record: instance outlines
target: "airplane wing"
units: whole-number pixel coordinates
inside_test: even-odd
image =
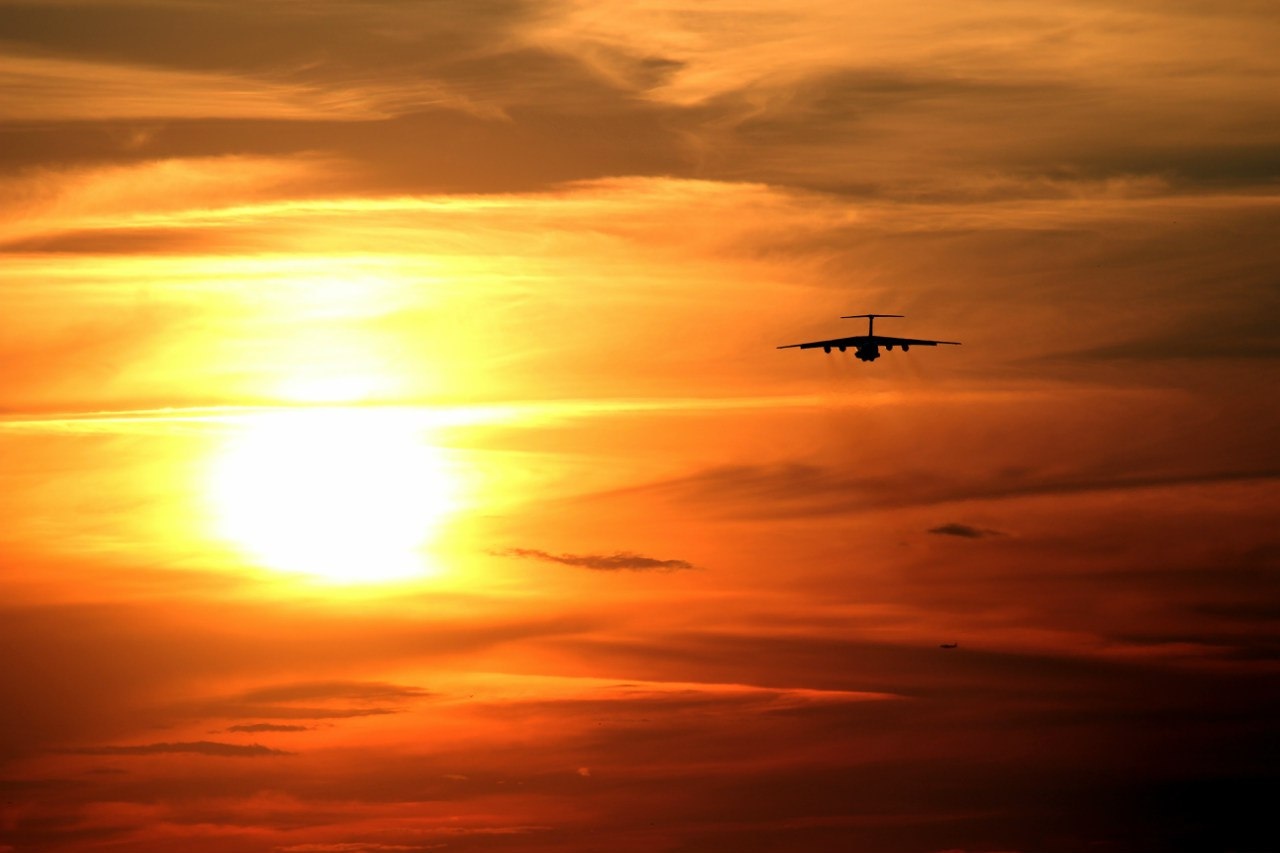
[[[780,346],[776,348],[809,348],[838,347],[842,346],[849,347],[856,347],[869,342],[873,339],[868,336],[863,335],[850,337]]]
[[[959,345],[959,342],[912,339],[875,335],[860,335],[856,336],[781,346],[776,348],[799,348],[848,347],[855,348],[861,345],[892,346],[935,346],[939,344]]]
[[[877,335],[875,336],[862,336],[869,341],[881,346],[898,346],[909,345],[913,346],[920,345],[934,346],[939,344],[960,345],[960,342],[926,340],[918,339],[911,339],[882,336]]]

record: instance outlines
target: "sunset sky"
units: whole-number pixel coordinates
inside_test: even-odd
[[[1271,0],[632,0],[0,0],[0,852],[445,853],[1256,853],[1280,849],[1275,810],[1280,698],[1280,10]],[[877,362],[776,346],[863,332],[860,312],[894,313],[876,331],[963,344],[886,354]]]

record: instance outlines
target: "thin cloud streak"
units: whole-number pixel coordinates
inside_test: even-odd
[[[310,727],[297,725],[266,723],[256,723],[252,724],[240,724],[231,726],[226,729],[227,732],[253,733],[264,732],[300,732],[310,730]]]
[[[953,522],[930,528],[927,532],[934,534],[973,539],[985,538],[993,536],[1001,536],[1005,535],[1000,531],[988,528],[982,528],[960,523]]]
[[[676,559],[658,559],[628,552],[619,552],[607,555],[552,554],[541,550],[521,548],[508,548],[494,553],[500,556],[510,556],[552,562],[599,571],[670,572],[695,568],[690,562]]]
[[[9,54],[0,56],[0,83],[9,95],[0,105],[0,119],[15,123],[83,122],[90,115],[97,121],[134,119],[151,122],[179,119],[255,119],[304,120],[337,119],[367,121],[382,119],[413,106],[461,104],[429,83],[421,83],[417,94],[402,87],[343,91],[222,74]],[[143,128],[120,143],[121,151],[146,150],[151,138]]]
[[[444,847],[444,844],[382,844],[377,841],[337,841],[337,843],[291,844],[286,847],[274,848],[283,853],[384,853],[390,850],[428,850]]]
[[[429,850],[445,846],[441,844],[381,844],[376,841],[338,841],[332,844],[321,843],[311,844],[290,844],[286,847],[274,848],[283,853],[378,853],[390,850]]]
[[[730,516],[749,518],[815,517],[889,508],[930,506],[962,501],[995,501],[1048,496],[1169,489],[1231,483],[1266,483],[1280,478],[1280,469],[1194,472],[1071,479],[1024,477],[1010,478],[1007,484],[931,478],[923,483],[910,477],[892,478],[861,477],[835,469],[800,463],[771,466],[739,466],[709,470],[677,480],[629,488],[613,495],[652,493],[691,503],[717,507]],[[956,532],[959,525],[950,525],[928,531],[971,536]],[[993,531],[977,531],[982,535],[992,535]]]
[[[530,401],[514,401],[492,405],[460,406],[438,405],[362,405],[356,410],[375,420],[384,417],[415,423],[426,429],[482,425],[545,426],[577,420],[631,415],[672,415],[762,410],[859,409],[925,405],[896,391],[874,391],[856,397],[813,394],[753,397],[639,398]],[[229,426],[252,423],[256,417],[306,417],[308,412],[343,410],[332,405],[299,403],[295,405],[175,407],[152,409],[33,413],[0,413],[0,429],[26,432],[150,434],[167,427],[200,426]],[[1033,400],[1047,393],[1029,390],[948,391],[930,395],[930,404],[975,404]]]
[[[190,742],[156,743],[137,745],[115,745],[77,748],[67,751],[75,754],[108,756],[149,755],[183,753],[225,757],[262,757],[291,755],[292,753],[263,746],[259,744],[244,745],[205,741]]]

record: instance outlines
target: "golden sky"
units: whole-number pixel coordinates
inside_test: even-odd
[[[519,0],[0,0],[0,852],[372,853],[436,850],[508,853],[844,853],[1146,853],[1272,849],[1280,604],[1276,387],[1280,387],[1280,10],[1257,0],[998,2],[764,0],[523,2]],[[964,344],[884,354],[876,363],[776,346],[861,332],[863,312],[905,314],[877,331]]]

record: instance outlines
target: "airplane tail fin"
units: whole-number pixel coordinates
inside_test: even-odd
[[[881,317],[902,317],[906,315],[880,314],[864,314],[862,315],[851,315],[843,316],[842,319],[863,318],[868,318],[868,336],[874,335],[874,319]]]

